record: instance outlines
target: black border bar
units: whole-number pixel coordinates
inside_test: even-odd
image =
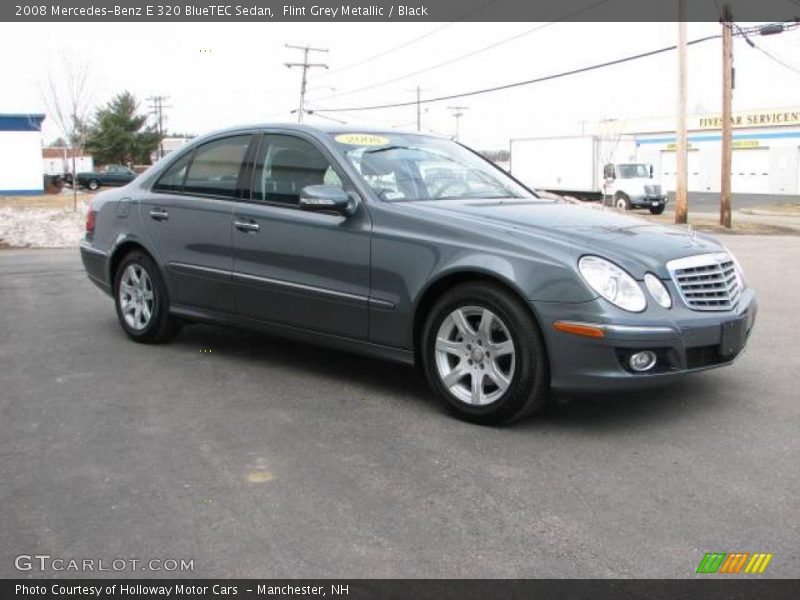
[[[563,21],[606,22],[665,22],[678,20],[678,0],[349,0],[37,0],[4,0],[0,5],[0,21],[13,22],[317,22],[444,22],[457,21],[480,22],[542,22]],[[687,21],[702,22],[718,22],[722,5],[730,4],[734,19],[739,22],[784,22],[800,20],[800,3],[793,0],[687,0]]]
[[[686,580],[594,580],[590,579],[484,580],[249,580],[84,579],[0,580],[0,597],[4,600],[18,599],[57,600],[85,600],[90,597],[108,600],[153,600],[167,598],[174,600],[205,600],[212,599],[260,600],[278,598],[285,600],[308,600],[315,598],[342,600],[472,600],[496,599],[511,600],[583,599],[592,600],[605,598],[663,600],[698,598],[736,600],[753,599],[788,600],[800,597],[800,581],[783,579],[749,579],[743,576],[720,578],[711,577]],[[272,587],[282,591],[276,594],[259,593]],[[169,595],[158,592],[160,586],[170,588]],[[183,586],[182,594],[178,586]]]

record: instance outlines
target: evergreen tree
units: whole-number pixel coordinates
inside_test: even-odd
[[[93,156],[97,164],[119,163],[150,164],[150,154],[159,146],[159,135],[155,127],[147,125],[147,116],[139,113],[139,104],[131,92],[125,91],[114,97],[109,103],[97,110],[87,138],[86,148]]]

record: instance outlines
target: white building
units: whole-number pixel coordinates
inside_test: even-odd
[[[179,137],[164,137],[158,149],[151,153],[151,160],[154,164],[161,157],[165,156],[178,149],[193,139],[192,137],[177,136]]]
[[[41,131],[41,124],[45,117],[43,114],[0,114],[0,195],[37,195],[43,193],[42,138]]]
[[[43,170],[45,175],[63,175],[67,173],[72,173],[73,167],[72,155],[75,153],[75,168],[76,172],[88,172],[94,170],[93,158],[92,156],[79,153],[70,148],[62,147],[48,147],[42,149]]]
[[[732,192],[737,193],[800,195],[800,107],[733,112],[732,117]],[[674,192],[676,175],[676,153],[675,116],[657,118],[605,121],[594,126],[597,134],[603,136],[633,134],[637,144],[637,160],[652,164],[666,189]],[[698,192],[719,192],[721,181],[721,117],[717,114],[691,115],[688,119],[688,190]]]

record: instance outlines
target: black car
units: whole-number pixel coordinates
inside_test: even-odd
[[[96,171],[88,172],[78,172],[77,178],[79,187],[85,187],[91,190],[97,190],[102,186],[113,187],[126,185],[132,181],[137,177],[137,173],[125,166],[113,164],[107,165]],[[65,178],[67,183],[72,184],[72,174],[67,174]]]

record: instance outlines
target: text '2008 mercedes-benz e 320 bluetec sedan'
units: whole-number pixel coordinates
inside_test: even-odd
[[[541,198],[500,169],[455,141],[412,133],[321,129],[298,125],[264,125],[226,130],[202,137],[166,158],[124,188],[98,194],[91,203],[81,255],[90,279],[113,297],[122,329],[136,342],[167,342],[184,323],[203,322],[251,328],[420,366],[444,405],[461,418],[482,423],[508,422],[542,408],[551,389],[579,391],[626,389],[670,381],[685,374],[731,363],[744,347],[756,316],[756,301],[734,256],[714,238],[625,216]]]

